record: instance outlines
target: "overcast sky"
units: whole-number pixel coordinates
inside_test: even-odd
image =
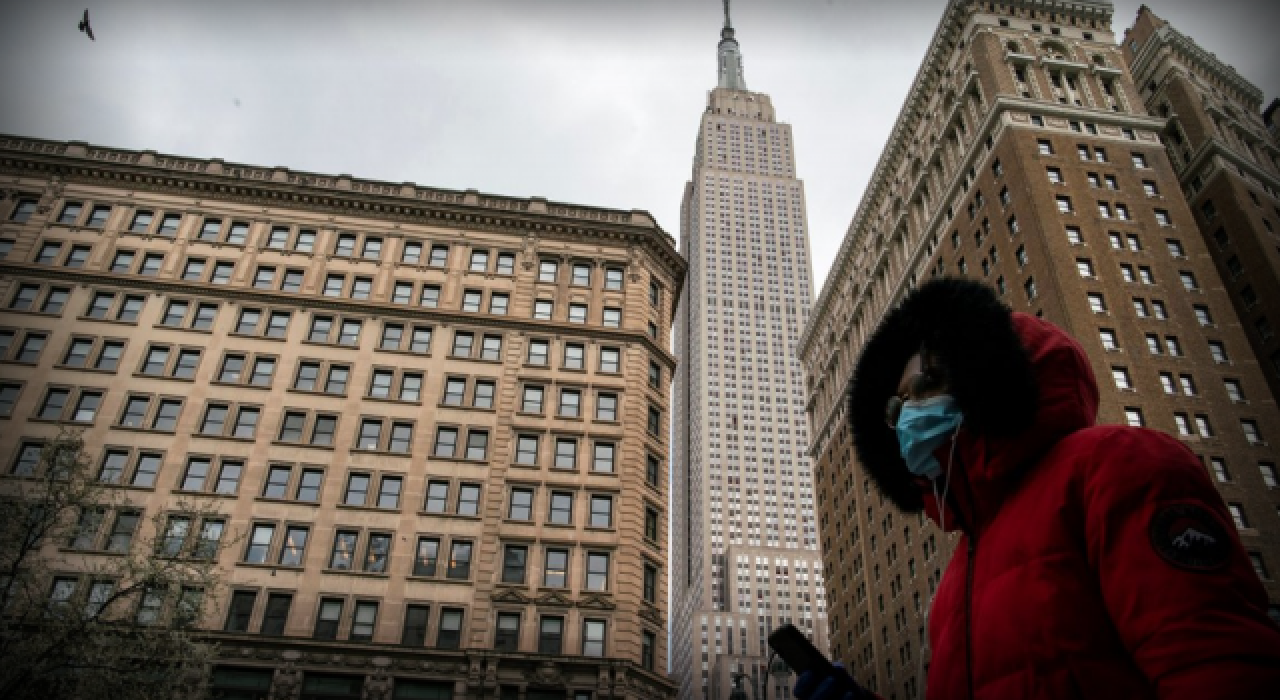
[[[689,173],[698,121],[716,76],[715,50],[723,11],[719,0],[469,0],[443,1],[121,0],[113,2],[13,0],[0,4],[0,132],[379,179],[649,211],[676,236],[680,197]],[[816,283],[821,284],[884,144],[946,0],[736,0],[732,14],[744,55],[748,88],[771,94],[780,119],[793,124],[799,175],[806,184]],[[1152,0],[1150,7],[1263,89],[1268,101],[1280,91],[1280,43],[1275,40],[1277,4],[1259,0]],[[1137,1],[1116,1],[1117,35],[1136,17]],[[87,2],[97,40],[91,43],[75,26]]]

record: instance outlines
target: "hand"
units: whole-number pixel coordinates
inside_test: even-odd
[[[833,665],[836,670],[854,689],[842,691],[844,685],[834,676],[818,676],[812,671],[807,671],[799,676],[793,691],[794,696],[800,700],[861,700],[865,695],[845,670],[842,664],[838,662]]]

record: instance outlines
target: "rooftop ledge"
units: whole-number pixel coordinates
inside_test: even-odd
[[[324,174],[293,170],[283,166],[268,167],[226,162],[221,159],[201,159],[161,154],[154,151],[137,151],[97,146],[81,141],[53,141],[0,134],[0,152],[11,151],[43,156],[76,158],[108,164],[154,168],[179,172],[226,177],[252,182],[382,196],[401,197],[420,201],[449,203],[521,213],[544,214],[587,221],[627,225],[658,230],[674,246],[674,239],[660,228],[650,213],[643,210],[620,210],[549,201],[542,197],[519,198],[482,193],[472,189],[461,191],[427,187],[410,182],[396,183],[352,177],[348,174]]]

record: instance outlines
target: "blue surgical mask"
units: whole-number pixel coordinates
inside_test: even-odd
[[[932,453],[953,435],[963,421],[963,416],[951,395],[940,395],[921,400],[909,400],[903,403],[896,428],[901,454],[912,474],[933,480],[941,474],[942,467]]]

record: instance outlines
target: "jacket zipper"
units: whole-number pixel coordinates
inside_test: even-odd
[[[973,589],[974,567],[976,556],[976,537],[970,536],[967,540],[967,560],[966,575],[965,608],[966,658],[968,695],[969,700],[975,700],[973,657],[972,601]]]

